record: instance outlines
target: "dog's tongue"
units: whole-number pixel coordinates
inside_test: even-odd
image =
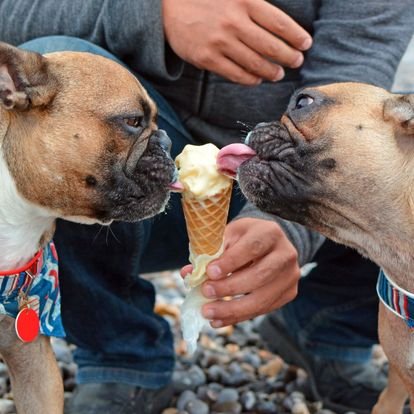
[[[235,178],[238,169],[242,163],[250,159],[256,155],[256,153],[253,149],[246,145],[242,144],[231,144],[224,147],[219,151],[217,158],[217,167],[220,173]]]
[[[171,192],[176,192],[180,193],[184,191],[184,187],[182,183],[177,180],[169,184],[169,188]]]

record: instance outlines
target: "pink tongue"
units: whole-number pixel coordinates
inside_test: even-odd
[[[217,158],[217,167],[219,171],[223,174],[231,176],[232,178],[236,177],[236,173],[241,164],[255,156],[256,152],[248,146],[243,144],[231,144],[224,147],[219,151]]]
[[[175,192],[182,192],[184,191],[184,187],[182,183],[178,181],[174,181],[176,182],[170,183],[169,187],[170,191]]]

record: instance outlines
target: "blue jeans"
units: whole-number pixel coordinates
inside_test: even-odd
[[[88,226],[59,221],[55,238],[59,254],[63,320],[69,341],[77,345],[75,359],[79,366],[77,381],[81,383],[92,382],[121,382],[149,388],[157,388],[169,383],[174,364],[174,356],[172,336],[166,321],[153,313],[154,289],[150,283],[138,277],[140,272],[149,272],[176,268],[187,263],[188,242],[179,197],[174,193],[166,213],[136,224],[116,223],[111,226],[112,233],[98,226]],[[327,241],[321,249],[316,259],[320,265],[301,281],[298,299],[284,308],[285,317],[300,341],[312,351],[323,356],[353,361],[367,359],[371,346],[376,340],[376,322],[377,302],[375,294],[376,267],[352,251]],[[138,76],[159,108],[159,127],[166,130],[173,142],[172,157],[176,156],[186,144],[192,143],[192,138],[165,99],[144,79]],[[105,50],[80,39],[52,36],[27,42],[20,47],[42,53],[64,50],[88,51],[118,60]],[[233,195],[229,217],[234,217],[245,202],[237,190]]]
[[[344,362],[363,363],[369,360],[371,356],[372,345],[378,342],[377,330],[378,316],[378,298],[376,294],[376,285],[379,269],[374,263],[362,257],[354,250],[337,244],[327,239],[314,258],[318,265],[311,270],[309,274],[300,280],[297,298],[282,309],[282,314],[289,328],[303,349],[313,355]]]
[[[77,345],[75,359],[79,367],[77,379],[78,383],[101,382],[116,382],[127,383],[147,388],[160,388],[170,381],[174,365],[174,352],[172,335],[167,322],[153,312],[155,293],[153,285],[138,276],[140,272],[151,272],[178,268],[188,262],[188,240],[179,195],[173,194],[166,212],[148,220],[133,224],[119,222],[111,225],[111,230],[97,226],[81,225],[58,220],[55,241],[58,250],[62,299],[62,315],[68,341]],[[171,107],[147,81],[140,79],[158,106],[158,126],[166,131],[172,140],[171,154],[174,158],[186,145],[194,142]],[[114,56],[99,47],[80,39],[60,36],[52,36],[33,40],[21,45],[22,48],[44,53],[63,50],[86,51],[98,54],[117,60]],[[234,217],[245,202],[240,193],[235,191],[230,208],[230,217]]]

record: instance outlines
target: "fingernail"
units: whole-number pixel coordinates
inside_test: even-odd
[[[208,309],[203,309],[203,311],[202,313],[205,318],[209,320],[212,320],[214,317],[215,312],[214,309],[210,308],[206,308]]]
[[[212,265],[208,267],[207,271],[208,277],[212,279],[219,279],[222,273],[220,267],[217,265]]]
[[[313,42],[312,39],[313,38],[306,38],[302,44],[300,48],[302,49],[300,50],[307,50],[311,47]]]
[[[212,285],[208,284],[204,286],[203,287],[203,293],[205,297],[210,298],[214,298],[216,297],[216,293],[214,288]]]
[[[284,70],[281,68],[280,68],[277,73],[273,80],[275,82],[279,81],[284,78],[285,74]]]
[[[214,328],[219,328],[223,326],[223,321],[219,320],[215,320],[211,322],[211,326]]]
[[[300,54],[294,62],[293,61],[292,68],[296,68],[301,66],[302,65],[304,61],[304,57],[303,54]]]

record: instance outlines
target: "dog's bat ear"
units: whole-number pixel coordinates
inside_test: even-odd
[[[48,61],[40,54],[19,49],[0,41],[0,105],[9,110],[25,110],[39,106],[44,106],[51,102],[57,91],[57,83],[53,76],[48,69]]]
[[[389,99],[385,101],[384,108],[384,119],[387,121],[391,121],[395,123],[396,128],[404,135],[410,135],[414,137],[414,94],[398,96]]]

